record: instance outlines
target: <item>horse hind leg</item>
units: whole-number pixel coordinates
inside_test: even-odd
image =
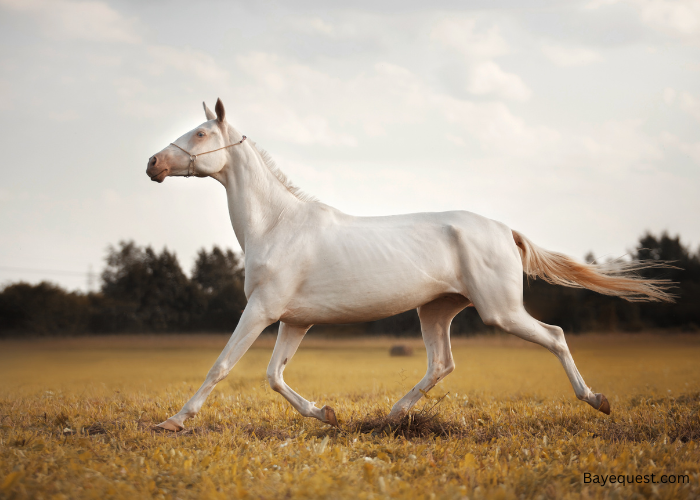
[[[610,406],[606,397],[600,393],[593,393],[586,384],[575,364],[567,344],[563,331],[560,327],[546,324],[531,317],[522,306],[513,310],[506,309],[504,314],[494,313],[492,307],[476,306],[485,324],[497,326],[506,331],[525,340],[541,345],[558,357],[571,383],[577,398],[586,402],[594,408],[606,414],[610,415]]]
[[[482,261],[465,258],[462,263],[465,289],[469,291],[469,296],[485,324],[496,326],[518,337],[545,347],[559,359],[571,383],[577,398],[586,402],[598,410],[606,414],[610,414],[610,406],[604,394],[594,394],[585,383],[574,362],[565,339],[563,331],[560,327],[545,324],[531,317],[523,306],[523,271],[522,262],[512,237],[512,233],[508,230],[504,232],[502,240],[494,240],[494,245],[489,250],[487,262],[490,266],[484,266]]]
[[[289,387],[283,379],[283,372],[287,364],[293,357],[310,326],[299,327],[280,322],[278,336],[267,371],[267,375],[271,388],[282,395],[300,414],[306,417],[313,417],[337,428],[338,424],[334,410],[328,406],[317,408],[314,403],[305,399]]]
[[[387,419],[396,420],[403,416],[420,400],[424,393],[430,390],[441,380],[454,370],[455,365],[452,355],[449,335],[452,319],[462,310],[470,304],[469,300],[460,295],[449,295],[435,300],[418,308],[418,312],[424,341],[426,346],[428,365],[426,374],[418,384],[393,406]]]
[[[610,405],[605,395],[601,393],[593,393],[585,383],[575,364],[565,339],[564,332],[560,327],[543,323],[529,316],[528,313],[528,318],[535,321],[538,325],[545,329],[549,335],[549,339],[544,340],[550,344],[550,347],[542,343],[545,347],[557,356],[564,368],[571,383],[577,398],[588,403],[594,408],[607,415],[610,415]]]

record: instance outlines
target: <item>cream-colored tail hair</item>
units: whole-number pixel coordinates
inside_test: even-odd
[[[636,274],[639,270],[654,268],[672,268],[665,262],[642,261],[624,262],[619,261],[603,264],[582,264],[565,255],[545,250],[537,246],[521,234],[513,229],[512,234],[521,255],[524,272],[529,276],[542,279],[551,284],[577,288],[585,288],[602,294],[620,297],[631,302],[656,301],[673,303],[675,296],[666,291],[675,285],[672,281],[664,279],[647,279]]]

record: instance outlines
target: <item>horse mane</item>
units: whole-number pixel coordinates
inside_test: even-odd
[[[282,172],[270,155],[263,149],[258,147],[254,141],[249,141],[253,148],[260,156],[267,167],[270,171],[282,184],[289,192],[301,201],[306,202],[314,202],[319,200],[316,197],[305,192],[291,181],[284,172]]]

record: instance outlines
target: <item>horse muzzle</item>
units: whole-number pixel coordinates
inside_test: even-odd
[[[149,159],[147,168],[146,173],[152,181],[160,183],[168,176],[170,170],[167,166],[163,165],[163,161],[159,162],[157,155],[154,155]]]

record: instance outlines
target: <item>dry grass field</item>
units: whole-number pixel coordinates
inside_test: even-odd
[[[608,417],[577,401],[558,361],[542,348],[501,336],[453,340],[457,370],[434,389],[399,428],[386,427],[380,418],[425,372],[425,354],[419,339],[407,341],[415,347],[413,357],[388,357],[392,339],[307,338],[284,374],[289,385],[309,399],[334,407],[342,426],[339,430],[299,416],[283,398],[270,390],[264,375],[274,338],[261,338],[213,393],[200,415],[180,434],[154,432],[152,426],[177,411],[198,386],[227,339],[222,336],[114,337],[0,343],[0,498],[8,498],[420,498],[667,498],[698,498],[700,494],[700,337],[669,335],[592,335],[569,338],[576,363],[590,387],[609,398],[613,413]],[[606,475],[641,479],[635,484],[585,482]]]

